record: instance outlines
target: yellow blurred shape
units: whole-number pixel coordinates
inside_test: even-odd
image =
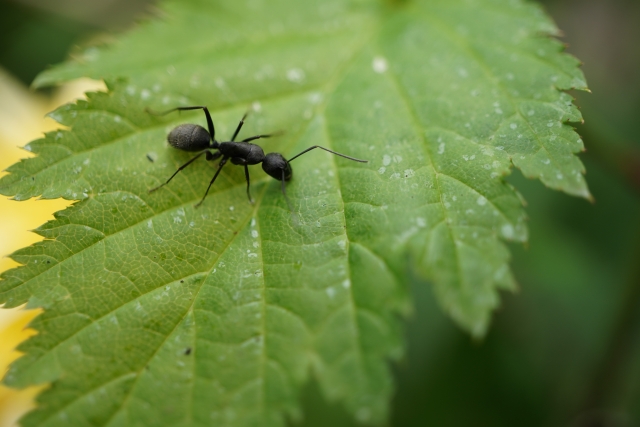
[[[104,84],[87,79],[75,82],[63,88],[50,98],[39,95],[28,90],[4,71],[0,69],[0,170],[4,170],[21,158],[32,157],[33,154],[19,148],[31,141],[42,137],[44,132],[62,127],[45,115],[60,105],[82,97],[84,92],[90,90],[104,90]],[[18,249],[42,240],[40,236],[27,231],[35,228],[52,218],[52,213],[66,208],[71,202],[60,199],[52,200],[33,199],[17,203],[0,195],[0,266],[0,272],[18,265],[5,256]],[[7,174],[3,171],[0,176]]]
[[[4,170],[21,158],[32,157],[33,154],[19,148],[32,140],[41,138],[45,132],[63,127],[44,115],[61,105],[83,97],[84,91],[106,90],[104,83],[85,79],[68,84],[61,88],[51,97],[45,97],[30,91],[0,68],[0,170]],[[16,250],[42,240],[40,236],[28,231],[35,228],[53,218],[53,213],[69,206],[72,202],[60,199],[52,200],[33,199],[19,202],[0,196],[0,265],[0,273],[19,264],[5,256]],[[25,327],[41,310],[8,309],[0,308],[0,375],[4,376],[10,363],[21,354],[13,349],[21,342],[36,333]],[[30,387],[22,390],[16,390],[0,385],[0,427],[15,426],[19,417],[34,406],[34,398],[45,386]],[[7,172],[0,172],[1,177]]]
[[[18,344],[36,333],[33,329],[27,329],[28,323],[41,313],[41,310],[25,310],[23,306],[12,309],[0,309],[0,367],[3,377],[6,372],[10,363],[19,357],[21,353],[14,350]],[[5,427],[17,425],[17,421],[20,416],[35,406],[34,399],[47,385],[31,387],[21,390],[12,389],[0,384],[0,426]]]

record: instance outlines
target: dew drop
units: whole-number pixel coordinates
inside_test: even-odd
[[[289,81],[297,83],[304,81],[305,75],[304,71],[298,68],[292,68],[287,71],[286,76]]]
[[[372,62],[372,66],[373,70],[377,73],[382,73],[386,72],[388,68],[388,64],[386,59],[383,57],[378,56],[374,58]]]

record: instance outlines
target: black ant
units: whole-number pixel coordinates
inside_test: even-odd
[[[174,174],[164,183],[148,191],[152,192],[169,183],[178,173],[204,154],[207,161],[215,160],[222,157],[217,170],[211,180],[203,197],[195,206],[196,208],[202,204],[214,182],[225,164],[230,160],[232,164],[244,166],[249,202],[253,203],[250,193],[250,179],[248,165],[262,164],[263,170],[272,177],[282,182],[282,192],[291,211],[291,205],[285,191],[285,181],[289,181],[292,177],[291,161],[311,150],[319,148],[339,156],[358,162],[367,163],[368,161],[354,158],[317,145],[311,147],[287,160],[279,153],[270,153],[266,155],[261,147],[250,142],[262,138],[266,138],[278,135],[280,133],[256,135],[236,142],[235,139],[243,126],[247,113],[242,117],[230,141],[226,142],[219,142],[215,140],[215,128],[209,112],[206,106],[190,106],[188,107],[179,107],[160,113],[154,112],[147,108],[147,112],[154,115],[161,116],[176,111],[203,109],[207,120],[208,130],[199,125],[193,124],[182,124],[174,128],[167,137],[169,144],[175,148],[186,151],[195,152],[201,152],[178,168]]]

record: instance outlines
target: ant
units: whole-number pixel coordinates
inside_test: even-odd
[[[201,152],[178,168],[168,180],[162,184],[149,190],[149,192],[155,191],[167,184],[182,170],[204,154],[207,161],[211,161],[222,157],[217,170],[211,180],[203,197],[195,206],[196,208],[202,204],[224,165],[230,160],[232,164],[244,166],[249,202],[253,203],[250,193],[250,179],[248,166],[262,163],[263,170],[272,177],[282,182],[282,192],[291,211],[291,205],[285,191],[285,181],[289,181],[292,177],[291,161],[313,149],[319,148],[336,155],[358,162],[367,163],[368,161],[354,158],[317,145],[308,148],[288,160],[280,153],[270,153],[266,155],[260,146],[250,142],[258,139],[276,136],[281,133],[264,134],[256,135],[236,142],[235,140],[243,125],[248,113],[244,114],[237,127],[230,141],[224,142],[216,142],[214,124],[206,106],[190,106],[175,108],[159,113],[146,109],[149,114],[162,116],[175,111],[194,110],[200,109],[204,111],[208,126],[208,130],[199,125],[193,124],[182,124],[176,127],[168,134],[167,139],[170,145],[178,149],[191,152]]]

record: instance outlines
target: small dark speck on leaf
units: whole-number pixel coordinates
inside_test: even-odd
[[[180,283],[184,283],[184,280],[180,280]]]
[[[149,161],[153,163],[154,161],[154,160],[148,153],[146,156]]]
[[[186,355],[190,355],[192,351],[192,350],[189,346],[187,349],[186,347],[184,354]]]

